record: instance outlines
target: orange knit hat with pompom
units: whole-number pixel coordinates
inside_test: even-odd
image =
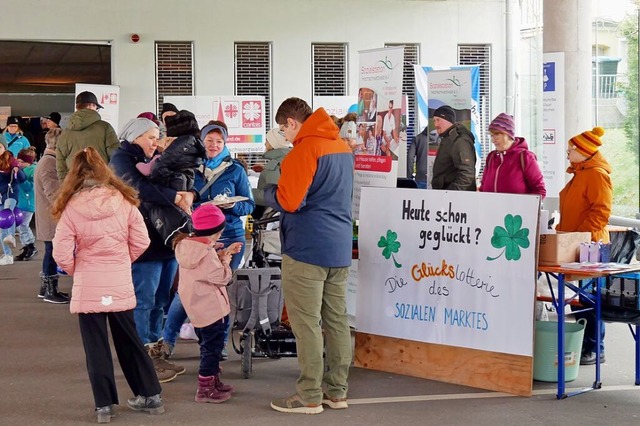
[[[577,150],[588,157],[590,157],[596,153],[599,149],[603,142],[600,140],[600,136],[604,135],[605,131],[602,127],[595,127],[590,131],[586,131],[582,133],[571,138],[569,141],[570,144],[576,147]]]

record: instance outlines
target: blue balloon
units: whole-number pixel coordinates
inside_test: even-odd
[[[349,107],[348,112],[349,113],[356,113],[358,112],[358,108],[357,104],[353,104]]]
[[[12,227],[14,225],[15,221],[15,217],[13,212],[11,209],[5,208],[7,209],[0,210],[0,229],[8,229]]]

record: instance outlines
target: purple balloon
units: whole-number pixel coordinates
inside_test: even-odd
[[[2,209],[4,210],[0,210],[0,229],[8,229],[12,227],[14,225],[15,219],[13,212],[11,209]]]
[[[15,207],[13,211],[15,223],[16,226],[21,226],[24,221],[24,215],[21,209]]]

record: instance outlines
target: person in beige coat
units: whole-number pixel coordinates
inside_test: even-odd
[[[62,131],[59,127],[48,131],[45,136],[46,148],[44,154],[39,162],[34,175],[34,188],[36,204],[35,218],[37,239],[43,241],[45,249],[42,265],[40,289],[37,296],[50,303],[61,304],[69,303],[69,295],[58,291],[58,284],[57,265],[52,255],[53,249],[53,241],[56,225],[50,213],[50,209],[60,185],[56,169],[56,148],[58,139]]]

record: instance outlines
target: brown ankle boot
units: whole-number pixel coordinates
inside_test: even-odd
[[[216,388],[216,382],[217,376],[199,376],[198,378],[199,386],[195,397],[195,401],[201,403],[221,403],[231,398],[231,394],[227,392],[224,392]]]

